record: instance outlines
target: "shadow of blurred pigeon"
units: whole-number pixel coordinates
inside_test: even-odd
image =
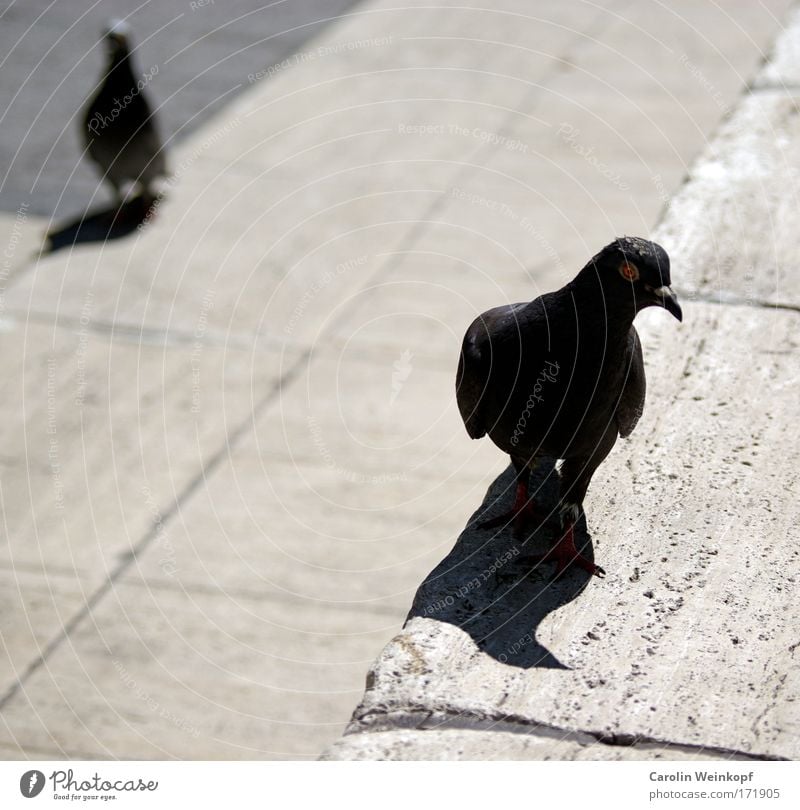
[[[158,133],[154,115],[146,96],[147,74],[135,75],[130,47],[130,34],[126,22],[113,21],[104,35],[108,53],[108,66],[99,89],[87,106],[82,123],[82,135],[88,154],[97,165],[103,177],[113,188],[120,209],[126,197],[127,186],[139,185],[146,199],[154,199],[153,182],[167,174],[164,152]]]
[[[603,576],[604,570],[582,555],[575,545],[574,530],[591,477],[620,436],[629,437],[642,414],[645,398],[645,373],[640,342],[632,320],[645,307],[660,306],[682,321],[682,310],[670,288],[670,258],[659,245],[641,238],[623,237],[604,247],[565,287],[529,302],[497,307],[480,315],[465,332],[455,385],[458,405],[469,435],[476,439],[488,434],[494,443],[510,456],[517,474],[514,509],[479,525],[482,529],[513,524],[516,534],[535,513],[533,498],[529,494],[530,473],[539,454],[561,459],[559,512],[562,528],[560,540],[539,561],[555,561],[558,574],[573,562],[591,574]]]
[[[123,204],[86,212],[65,224],[60,225],[48,231],[39,255],[50,254],[66,248],[70,248],[83,244],[107,242],[126,237],[139,229],[149,220],[153,218],[162,198],[161,196],[152,197],[144,194],[126,198]]]

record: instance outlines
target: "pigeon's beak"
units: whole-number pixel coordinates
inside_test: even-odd
[[[673,291],[667,286],[662,286],[653,290],[653,293],[659,303],[668,311],[680,322],[682,321],[682,310],[678,302],[677,297]]]

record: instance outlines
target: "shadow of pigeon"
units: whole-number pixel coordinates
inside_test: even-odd
[[[500,662],[515,667],[568,669],[536,639],[537,628],[547,615],[575,599],[584,589],[592,576],[575,565],[554,579],[554,564],[536,562],[535,557],[544,553],[556,542],[561,531],[557,513],[558,479],[553,460],[543,460],[531,477],[531,490],[542,513],[540,525],[531,524],[520,538],[514,538],[511,526],[481,530],[477,525],[492,515],[507,510],[514,496],[515,476],[513,467],[509,467],[492,484],[481,507],[473,516],[452,550],[422,583],[416,594],[407,620],[418,617],[450,623],[468,633],[480,649]],[[576,546],[592,558],[591,539],[582,516],[575,528]]]
[[[115,205],[92,213],[88,212],[57,229],[51,231],[46,234],[42,254],[48,254],[66,248],[89,243],[101,243],[122,238],[134,233],[142,224],[152,217],[161,201],[161,197],[154,197],[150,195],[141,194],[128,200],[120,206]]]

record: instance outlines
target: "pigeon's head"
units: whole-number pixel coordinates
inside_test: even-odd
[[[612,286],[611,294],[628,297],[632,293],[636,311],[651,306],[660,306],[670,312],[677,320],[682,321],[682,311],[676,296],[670,288],[670,262],[667,253],[660,245],[642,238],[625,236],[617,239],[602,250],[595,259],[595,263],[601,271],[606,286]]]
[[[123,20],[119,20],[115,19],[110,21],[105,28],[103,33],[107,49],[109,54],[112,58],[116,58],[127,55],[129,50],[130,36],[130,26]]]

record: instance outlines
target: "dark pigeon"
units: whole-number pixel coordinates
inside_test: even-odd
[[[468,433],[474,440],[486,435],[510,457],[517,473],[516,499],[512,511],[480,525],[483,529],[512,522],[517,533],[534,511],[528,490],[530,473],[539,454],[563,460],[559,474],[562,535],[557,544],[539,560],[555,561],[559,574],[572,561],[590,573],[603,577],[604,570],[577,552],[572,532],[593,474],[620,436],[629,437],[642,414],[645,398],[645,374],[640,341],[632,322],[638,312],[648,306],[663,307],[681,321],[683,313],[670,286],[670,261],[661,246],[641,238],[623,237],[603,248],[567,286],[529,302],[496,307],[476,318],[464,337],[457,375],[457,402]]]
[[[167,173],[164,152],[151,108],[146,96],[146,75],[135,73],[131,54],[128,26],[123,22],[113,22],[105,33],[109,62],[101,87],[87,106],[82,127],[82,132],[88,153],[97,165],[104,178],[113,186],[117,201],[121,205],[125,198],[126,185],[134,184],[140,185],[146,197],[156,198],[151,184]]]

